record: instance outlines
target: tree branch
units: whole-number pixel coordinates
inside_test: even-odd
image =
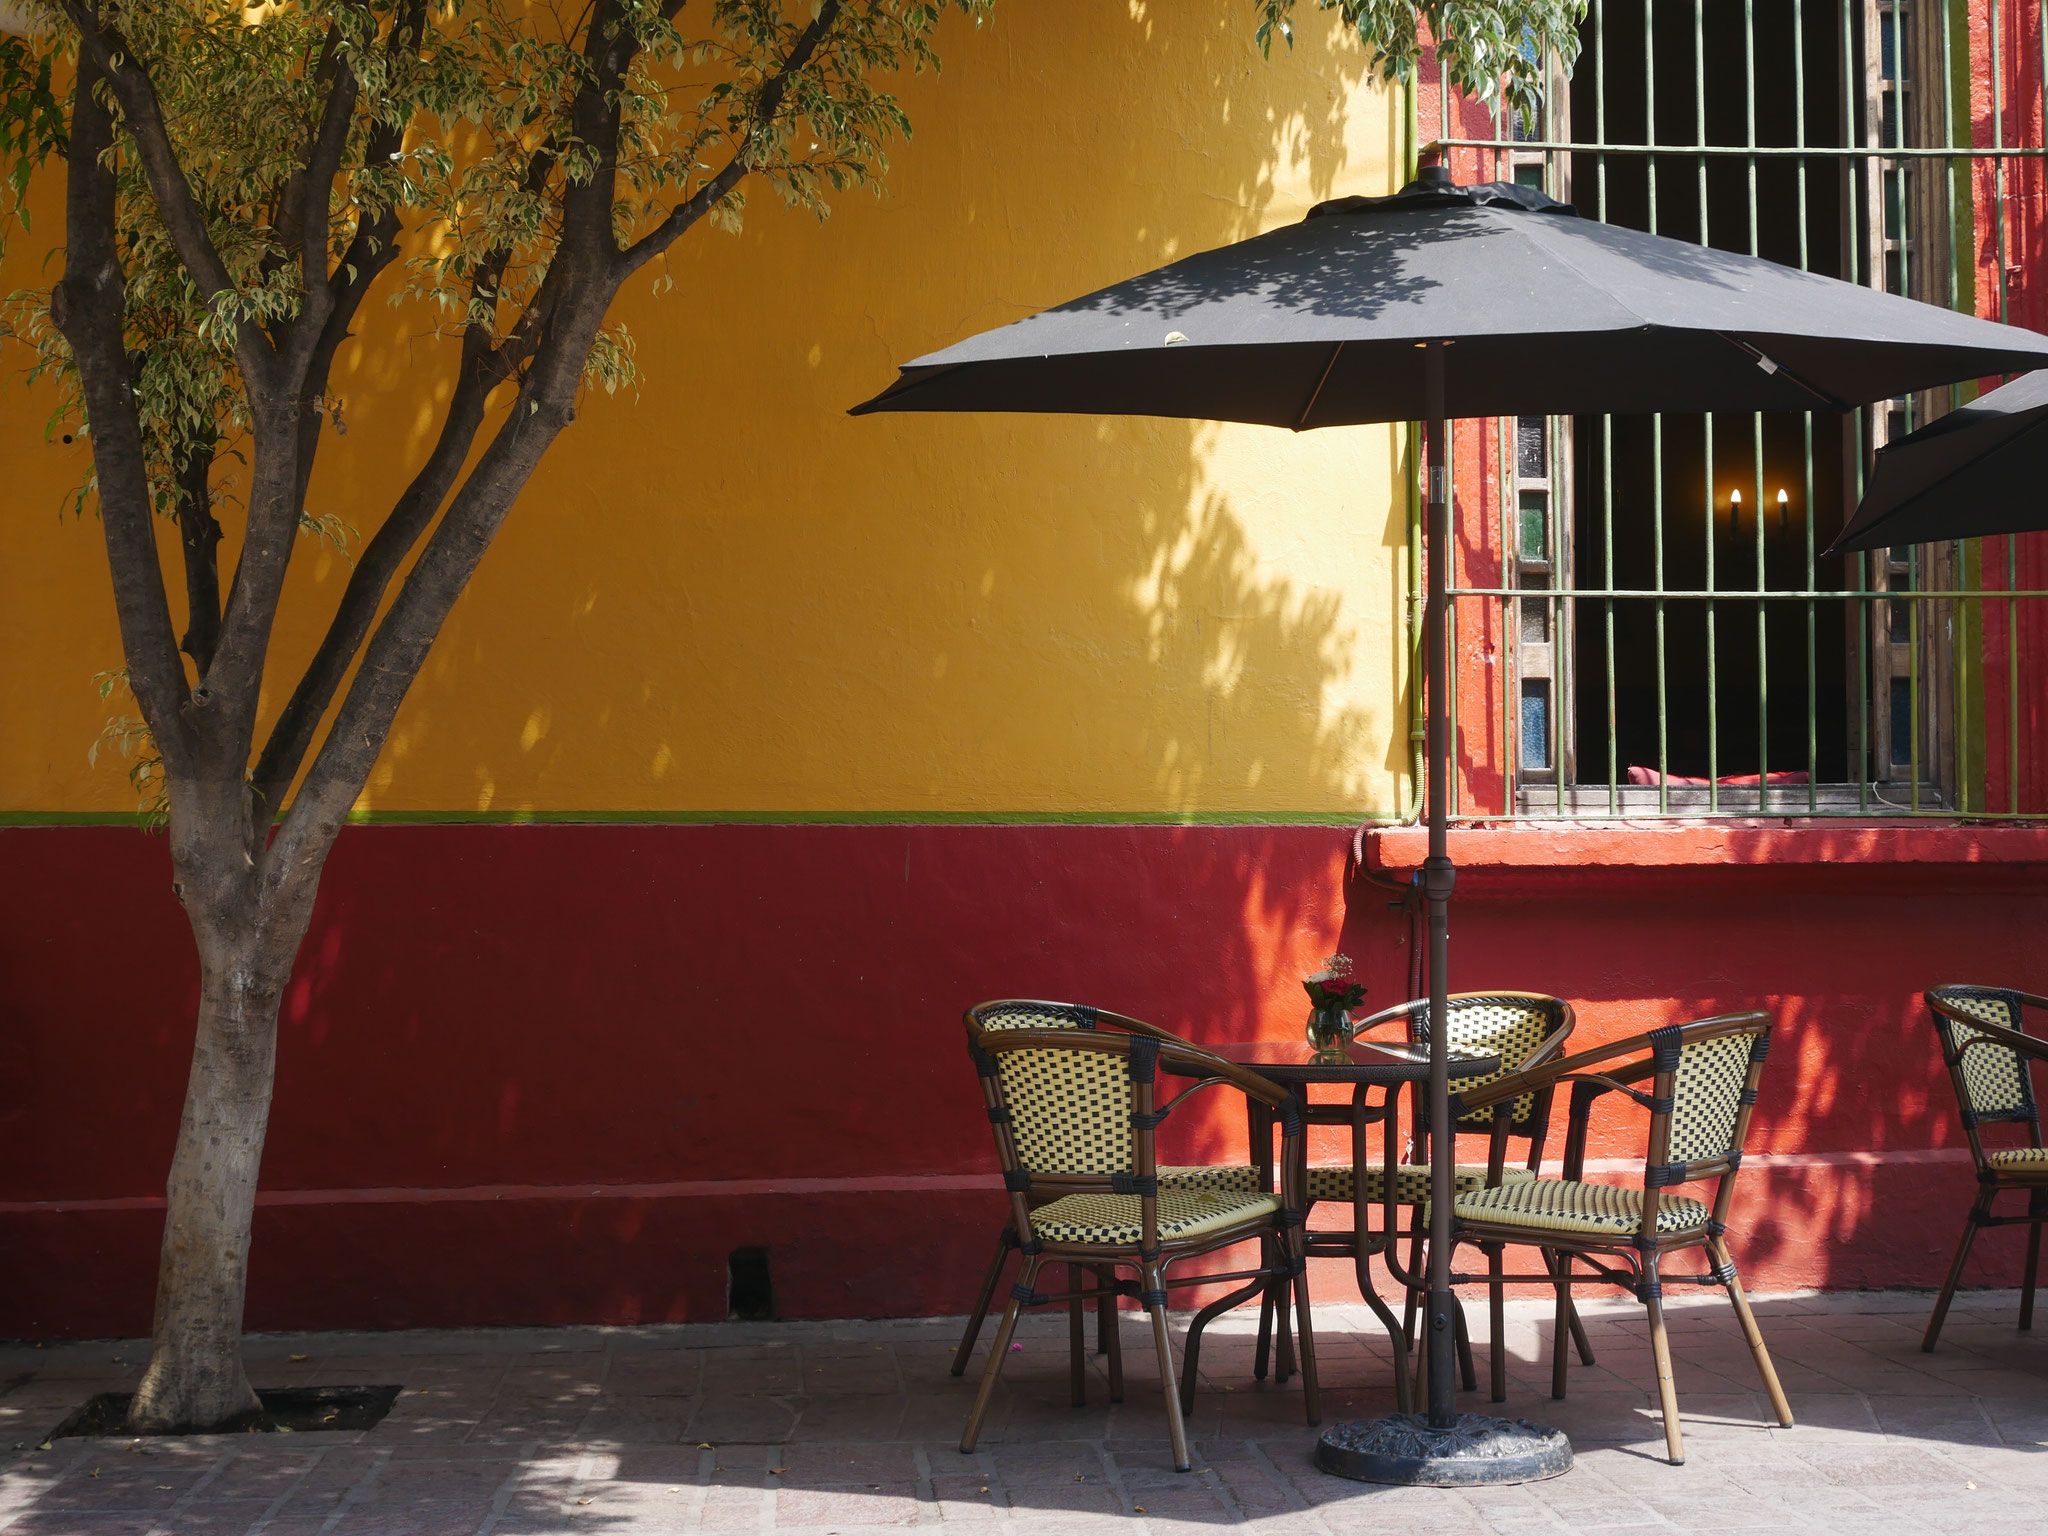
[[[137,152],[154,200],[181,258],[206,304],[215,306],[236,296],[239,291],[212,241],[165,127],[153,80],[136,61],[133,50],[118,33],[99,24],[88,0],[62,0],[63,9],[80,33],[82,57],[89,54],[122,108],[123,125]],[[240,324],[237,316],[236,360],[252,384],[266,375],[275,355],[259,329]]]
[[[309,139],[302,164],[286,186],[278,234],[299,246],[304,288],[309,299],[315,286],[327,283],[327,245],[331,227],[330,196],[334,177],[338,173],[360,88],[356,73],[342,58],[346,38],[339,20],[331,24],[315,69],[316,84],[326,84],[327,92],[317,125]]]
[[[345,820],[382,748],[397,711],[448,616],[537,462],[571,419],[583,363],[615,290],[591,280],[573,295],[573,309],[544,340],[534,366],[509,413],[439,523],[371,639],[335,719],[264,858],[261,879],[265,891],[281,889],[318,864]]]
[[[454,393],[433,451],[358,559],[327,632],[271,731],[254,774],[255,791],[274,817],[300,767],[317,728],[372,625],[389,584],[443,505],[483,422],[487,397],[531,356],[545,330],[531,307],[512,336],[493,347],[491,326],[473,320],[465,330]],[[512,254],[509,244],[490,251],[471,276],[471,308],[493,302]],[[542,149],[528,165],[524,190],[536,196],[545,186],[556,162],[552,150]]]
[[[146,457],[125,342],[126,284],[117,249],[113,119],[98,91],[104,74],[92,52],[81,54],[75,88],[68,150],[65,271],[52,293],[52,317],[72,349],[90,429],[101,516],[129,682],[169,768],[189,758],[190,736],[182,712],[189,695],[165,592],[152,521]]]
[[[220,628],[221,616],[217,550],[223,531],[210,510],[210,475],[218,436],[210,430],[189,445],[178,467],[176,512],[180,532],[188,611],[187,630],[178,647],[192,658],[201,677],[210,667]]]
[[[727,164],[689,198],[672,210],[663,222],[619,256],[615,264],[619,279],[627,278],[655,256],[661,254],[732,191],[752,170],[749,158],[764,125],[774,122],[791,81],[809,62],[838,19],[843,0],[824,0],[815,18],[801,31],[777,72],[765,82],[756,102],[747,134]]]

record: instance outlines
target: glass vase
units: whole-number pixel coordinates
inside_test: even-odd
[[[1354,1027],[1348,1011],[1341,1008],[1327,1007],[1312,1010],[1305,1029],[1306,1038],[1320,1060],[1343,1062],[1349,1061],[1347,1048],[1353,1036]]]

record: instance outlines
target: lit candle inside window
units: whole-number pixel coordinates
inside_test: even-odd
[[[1783,488],[1777,492],[1776,500],[1779,526],[1782,533],[1787,527],[1788,509],[1788,494]]]
[[[1731,532],[1737,531],[1739,527],[1739,520],[1742,497],[1739,489],[1733,489],[1730,494],[1730,522]]]

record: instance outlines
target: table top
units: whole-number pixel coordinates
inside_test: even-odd
[[[1281,1084],[1333,1083],[1392,1084],[1421,1081],[1429,1077],[1428,1047],[1389,1042],[1352,1042],[1345,1047],[1348,1063],[1318,1061],[1316,1051],[1304,1041],[1255,1041],[1208,1045],[1205,1049]],[[1487,1074],[1498,1070],[1501,1064],[1499,1056],[1451,1056],[1452,1078]]]

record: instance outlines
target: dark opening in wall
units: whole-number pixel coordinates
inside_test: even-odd
[[[773,1320],[774,1315],[773,1295],[768,1254],[766,1247],[753,1246],[734,1249],[728,1259],[728,1320],[743,1321]]]

